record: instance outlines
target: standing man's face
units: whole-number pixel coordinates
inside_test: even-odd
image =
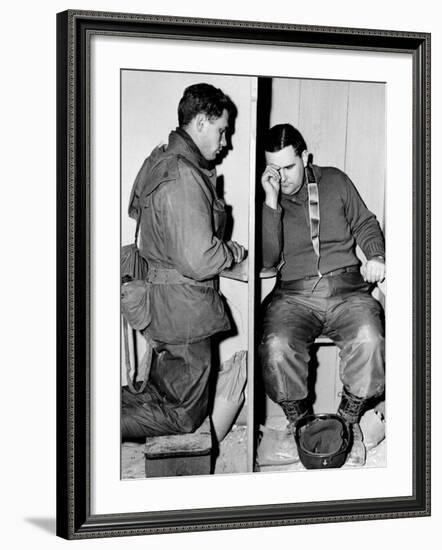
[[[267,165],[270,165],[279,171],[281,193],[285,195],[293,195],[297,193],[302,186],[304,179],[304,169],[307,163],[308,155],[307,151],[304,151],[301,156],[297,155],[293,146],[289,145],[277,152],[266,152],[265,155]]]
[[[227,144],[226,137],[226,133],[228,126],[228,114],[227,110],[224,110],[220,118],[216,119],[210,119],[205,116],[205,114],[201,124],[199,140],[199,149],[206,160],[210,161],[215,159],[216,157]]]

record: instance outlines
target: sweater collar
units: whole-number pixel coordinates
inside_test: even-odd
[[[308,194],[306,178],[305,173],[303,183],[301,187],[298,192],[294,195],[281,195],[282,200],[286,200],[295,203],[304,203],[308,201]],[[316,182],[319,184],[321,178],[322,172],[321,168],[313,164],[312,167]]]

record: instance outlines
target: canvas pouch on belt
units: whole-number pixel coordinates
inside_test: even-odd
[[[122,247],[121,253],[121,260],[120,264],[122,285],[121,288],[121,307],[122,315],[132,328],[136,330],[143,330],[151,323],[150,292],[150,283],[146,282],[147,270],[148,272],[147,263],[141,255],[136,244],[133,244]]]

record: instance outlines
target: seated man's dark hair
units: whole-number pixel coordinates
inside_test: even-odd
[[[198,83],[190,86],[186,88],[178,106],[178,122],[180,127],[184,127],[188,125],[195,116],[200,113],[204,113],[209,119],[221,117],[224,110],[231,114],[231,101],[220,89],[206,83]]]
[[[307,146],[304,139],[299,131],[290,124],[280,124],[274,126],[267,131],[264,141],[264,147],[266,152],[277,152],[288,146],[293,146],[296,154],[300,157],[303,151],[307,150]]]

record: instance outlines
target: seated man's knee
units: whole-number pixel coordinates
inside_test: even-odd
[[[354,395],[361,398],[368,399],[382,394],[385,382],[384,359],[384,336],[382,332],[378,330],[376,326],[366,325],[362,325],[358,331],[354,339],[349,343],[348,354],[341,357],[344,362],[343,369],[342,382],[348,386],[350,392]]]
[[[289,342],[287,336],[283,334],[272,333],[263,337],[263,338],[259,346],[259,354],[263,367],[277,364],[284,360],[289,347]]]
[[[384,335],[378,327],[368,324],[361,326],[356,334],[355,341],[357,345],[365,348],[368,350],[379,351],[383,351],[384,347]]]

